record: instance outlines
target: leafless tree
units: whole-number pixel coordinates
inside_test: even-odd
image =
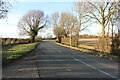
[[[58,25],[59,18],[59,14],[60,13],[56,12],[52,14],[52,20],[51,18],[52,22],[52,23],[54,27],[53,31],[55,36],[56,36],[59,43],[61,43],[61,41],[62,29],[58,26],[59,24]]]
[[[70,45],[72,45],[72,36],[79,32],[79,27],[78,29],[79,26],[77,24],[77,17],[72,14],[73,13],[62,12],[60,16],[58,13],[54,13],[52,17],[53,21],[54,29],[54,34],[58,37],[58,41],[61,42],[61,37],[65,37],[69,36],[70,38],[69,42],[70,40]]]
[[[54,27],[53,31],[58,40],[59,43],[61,43],[61,37],[64,36],[65,32],[64,28],[60,26],[60,17],[61,17],[58,12],[54,12],[56,13],[53,13],[52,18],[52,22]]]
[[[111,27],[112,38],[113,40],[114,29],[116,28],[117,30],[118,25],[118,21],[120,17],[119,12],[118,12],[120,9],[120,7],[118,5],[115,10],[114,8],[115,13],[114,11],[113,15],[111,15],[109,20],[111,21],[109,23]]]
[[[119,3],[115,9],[113,10],[115,11],[113,15],[111,15],[109,21],[110,19],[109,25],[110,23],[110,30],[112,34],[111,38],[112,36],[112,38],[111,42],[112,40],[111,51],[112,52],[114,53],[115,51],[115,49],[119,49],[119,45],[120,47],[119,42],[119,36],[120,38],[119,29],[118,27],[120,26],[118,25],[119,23],[118,22],[120,18],[119,12],[120,8],[119,5],[120,7],[120,1]],[[115,33],[116,33],[116,34],[115,35]]]
[[[0,0],[0,19],[5,18],[6,17],[8,12],[9,12],[10,7],[12,7],[12,6],[9,2],[8,0]]]
[[[84,15],[88,18],[92,19],[92,21],[95,21],[100,24],[100,25],[102,29],[101,33],[102,39],[100,36],[99,39],[98,46],[101,47],[99,48],[103,50],[101,51],[107,51],[105,50],[109,51],[109,46],[110,48],[109,44],[110,46],[110,38],[106,36],[105,38],[105,35],[107,34],[105,34],[107,30],[105,29],[108,28],[109,30],[110,26],[112,26],[112,34],[113,32],[113,25],[115,25],[116,19],[117,19],[115,15],[116,15],[116,11],[118,10],[118,3],[120,2],[112,2],[109,0],[105,0],[107,1],[95,2],[88,2],[84,3],[83,8],[85,10],[85,14],[87,15]],[[111,25],[109,25],[110,23]]]
[[[74,32],[76,32],[75,36],[76,40],[75,38],[76,44],[77,47],[79,40],[79,36],[80,32],[81,32],[87,29],[87,27],[91,25],[91,23],[89,17],[88,19],[85,12],[86,10],[84,8],[84,3],[82,2],[75,2],[73,9],[74,13],[75,12],[77,19],[77,24],[76,31]]]
[[[58,26],[59,14],[60,13],[56,12],[52,14],[52,22],[54,26],[54,27]]]
[[[77,20],[76,16],[73,15],[73,14],[65,12],[64,11],[61,15],[60,21],[59,22],[60,26],[64,29],[65,34],[67,34],[67,36],[70,36],[70,45],[72,45],[72,34],[73,36],[76,31],[77,30],[79,30],[75,28],[78,27],[77,24]]]
[[[84,3],[83,2],[77,2],[74,4],[73,11],[75,11],[78,23],[79,29],[80,31],[79,32],[83,31],[84,30],[88,27],[88,24],[89,26],[91,25],[89,24],[90,22],[89,21],[90,21],[90,19],[86,17],[86,13],[85,12],[86,10],[84,9]],[[89,22],[89,23],[88,23]]]
[[[27,35],[31,37],[32,42],[36,41],[35,40],[35,38],[38,34],[39,30],[45,27],[47,22],[47,21],[44,16],[44,12],[39,10],[34,10],[30,11],[22,17],[18,23],[18,27],[20,32],[18,33],[21,35]]]
[[[110,16],[114,14],[116,10],[114,9],[117,9],[118,2],[111,2],[108,0],[105,2],[106,1],[96,2],[88,2],[84,3],[83,7],[84,5],[83,9],[85,9],[86,16],[87,16],[92,19],[99,23],[101,26],[102,30],[101,34],[103,38],[105,35],[105,29],[109,22]]]

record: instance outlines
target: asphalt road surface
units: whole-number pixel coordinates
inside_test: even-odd
[[[116,62],[101,58],[95,56],[89,55],[85,53],[70,49],[57,45],[52,42],[48,41],[49,42],[43,42],[38,45],[37,48],[26,56],[16,61],[15,61],[4,67],[3,67],[2,71],[3,69],[3,78],[106,78],[106,79],[107,80],[107,78],[116,78],[117,80],[118,76],[118,63]]]

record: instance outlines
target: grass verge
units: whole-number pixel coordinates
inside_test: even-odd
[[[36,45],[40,43],[41,42],[37,42],[35,43],[25,44],[21,44],[9,46],[9,48],[7,47],[3,48],[5,47],[3,45],[2,58],[2,63],[5,64],[6,64],[12,61],[13,60],[14,60],[24,55],[28,52],[32,51],[36,46]]]
[[[60,45],[61,46],[62,46],[72,49],[80,51],[88,54],[96,56],[110,60],[114,61],[119,62],[120,62],[119,60],[120,58],[120,56],[113,55],[105,52],[95,51],[97,50],[88,49],[80,47],[75,47],[63,44],[56,42],[53,43]]]

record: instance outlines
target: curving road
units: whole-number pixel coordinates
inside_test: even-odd
[[[43,42],[37,46],[37,48],[26,56],[18,60],[13,63],[12,63],[7,66],[3,67],[3,78],[88,78],[90,79],[94,78],[99,79],[97,78],[108,80],[109,78],[113,78],[117,79],[118,77],[118,63],[113,61],[111,61],[101,58],[77,51],[73,50],[57,45],[52,42],[48,41],[49,42]]]

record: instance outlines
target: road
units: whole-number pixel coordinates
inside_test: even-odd
[[[37,48],[26,56],[4,67],[3,68],[3,78],[106,78],[104,79],[111,78],[118,78],[118,63],[116,62],[101,58],[95,56],[89,55],[85,53],[70,49],[54,44],[53,42],[47,41],[48,42],[43,42],[38,45]]]

